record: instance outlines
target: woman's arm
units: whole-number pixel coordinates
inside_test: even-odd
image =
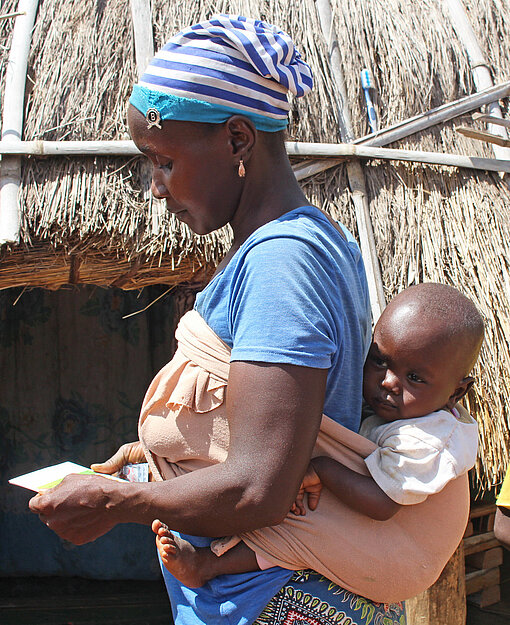
[[[353,509],[373,519],[381,521],[388,520],[400,509],[401,505],[392,500],[378,485],[371,476],[362,475],[328,457],[322,456],[311,460],[312,465],[323,485],[327,488],[339,499]]]
[[[285,516],[293,503],[310,458],[320,424],[328,370],[296,366],[243,362],[232,362],[227,395],[227,409],[230,426],[230,449],[225,462],[165,482],[139,483],[120,483],[94,476],[69,476],[59,486],[31,500],[30,506],[59,536],[77,544],[88,542],[104,534],[118,523],[133,522],[149,525],[157,517],[173,529],[195,535],[218,536],[250,530],[279,523]]]

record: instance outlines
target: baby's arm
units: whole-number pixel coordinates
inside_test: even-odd
[[[351,508],[373,519],[382,521],[390,519],[400,509],[401,505],[392,500],[378,485],[371,476],[361,475],[327,456],[320,456],[311,460],[311,464],[322,485],[329,489],[334,495]]]

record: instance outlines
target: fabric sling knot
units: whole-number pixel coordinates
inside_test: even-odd
[[[160,120],[172,120],[222,123],[235,114],[241,114],[251,119],[258,130],[276,132],[287,127],[290,106],[287,96],[288,91],[298,98],[310,92],[313,86],[313,78],[310,68],[302,59],[291,38],[276,27],[259,20],[219,13],[206,21],[190,26],[173,36],[151,61],[132,93],[130,103],[148,118],[149,124],[158,115]]]

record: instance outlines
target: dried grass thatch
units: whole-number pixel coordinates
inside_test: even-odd
[[[509,382],[509,184],[496,175],[443,168],[373,162],[365,167],[371,212],[387,298],[413,282],[437,280],[455,285],[472,297],[487,318],[487,339],[476,373],[479,383],[468,399],[481,424],[481,452],[476,474],[482,488],[498,482],[506,466],[510,445],[508,435],[510,393]],[[0,288],[12,283],[31,253],[52,258],[66,251],[80,257],[80,276],[89,262],[104,260],[102,278],[107,285],[126,273],[130,260],[140,267],[172,267],[211,267],[224,252],[230,238],[227,230],[199,239],[166,214],[160,203],[149,199],[146,166],[138,159],[54,159],[26,162],[23,184],[23,251],[9,271],[9,254],[4,251],[5,282],[0,271]],[[34,83],[27,102],[25,139],[121,139],[126,137],[126,101],[135,73],[129,4],[121,0],[42,0],[34,36],[30,66]],[[332,0],[336,31],[339,41],[355,137],[369,132],[358,75],[363,67],[371,68],[377,87],[376,107],[383,127],[474,91],[469,64],[439,0],[368,0],[362,3]],[[292,34],[315,73],[316,89],[309,97],[293,102],[289,134],[298,140],[324,142],[339,140],[335,89],[314,1],[264,0],[169,2],[153,0],[154,30],[156,48],[176,29],[217,12],[242,13],[269,20]],[[510,5],[500,0],[466,0],[467,9],[497,81],[510,77],[510,41],[505,24],[510,23]],[[355,228],[344,165],[317,176],[304,186],[311,200]],[[490,147],[455,134],[452,122],[403,140],[397,147],[490,156]],[[0,23],[0,46],[8,46],[10,25]],[[59,280],[68,280],[70,261],[66,260]],[[13,9],[16,2],[3,0],[1,14]],[[134,272],[124,286],[137,286]],[[157,271],[146,279],[161,280]],[[4,47],[0,47],[1,61],[5,62]]]

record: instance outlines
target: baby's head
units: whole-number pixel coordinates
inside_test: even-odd
[[[468,376],[476,361],[483,341],[484,331],[483,319],[474,304],[455,288],[443,284],[427,283],[411,287],[398,294],[387,306],[376,325],[371,346],[364,369],[363,395],[366,401],[379,416],[388,421],[424,416],[439,409],[451,409],[465,394],[473,383],[473,378]]]

